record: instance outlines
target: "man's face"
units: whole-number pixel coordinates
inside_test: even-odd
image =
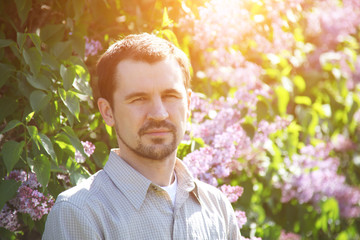
[[[115,120],[114,124],[117,134],[119,145],[121,151],[130,151],[141,157],[157,160],[161,160],[174,153],[184,134],[186,125],[186,121],[189,115],[190,90],[185,89],[183,75],[180,67],[176,60],[172,58],[168,58],[164,60],[150,64],[142,61],[126,60],[119,63],[117,67],[115,76],[116,86],[114,93],[113,115]]]

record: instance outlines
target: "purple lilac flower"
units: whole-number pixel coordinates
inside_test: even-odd
[[[354,218],[360,216],[360,208],[359,204],[360,200],[360,188],[355,187],[348,185],[345,181],[345,177],[336,173],[340,164],[339,159],[328,156],[332,149],[331,144],[318,144],[316,147],[309,145],[301,149],[300,155],[294,154],[291,160],[288,158],[285,159],[285,164],[289,170],[289,174],[283,177],[283,184],[281,185],[282,193],[282,202],[287,202],[293,199],[297,199],[301,203],[311,203],[316,207],[323,198],[334,197],[338,202],[341,216],[347,218]]]
[[[94,153],[95,149],[95,145],[88,141],[81,141],[82,144],[84,149],[85,154],[89,157]],[[80,163],[84,163],[86,159],[80,152],[76,150],[75,154],[75,158],[76,162]]]
[[[20,226],[18,219],[17,212],[17,210],[13,209],[10,208],[9,205],[5,204],[3,208],[0,212],[0,227],[2,227],[8,230],[13,232],[17,230]]]
[[[265,172],[268,165],[266,162],[264,146],[266,142],[270,141],[269,136],[273,133],[288,126],[290,121],[278,117],[272,122],[262,121],[259,123],[254,122],[256,129],[253,140],[249,137],[241,125],[244,121],[240,113],[243,109],[247,109],[247,116],[255,116],[256,104],[258,100],[257,95],[265,96],[268,91],[260,84],[254,89],[240,89],[236,92],[234,97],[222,98],[212,102],[196,96],[192,109],[199,112],[203,111],[210,117],[195,120],[190,129],[194,137],[201,137],[208,146],[187,155],[184,159],[184,163],[188,165],[194,176],[200,179],[216,186],[218,182],[213,179],[229,177],[232,171],[236,171],[249,168],[246,166],[256,166],[259,172]],[[240,163],[239,159],[245,160]]]
[[[284,50],[291,50],[295,44],[294,35],[284,29],[288,27],[284,17],[290,10],[295,17],[300,15],[299,10],[303,0],[295,1],[264,1],[263,6],[264,12],[255,16],[250,10],[256,2],[248,0],[243,1],[235,0],[213,0],[206,3],[203,7],[199,7],[197,17],[189,16],[179,21],[187,31],[192,31],[193,39],[195,44],[199,49],[204,50],[205,67],[204,71],[210,79],[216,81],[220,79],[226,82],[231,86],[239,86],[241,87],[256,84],[263,73],[262,68],[253,61],[246,59],[250,52],[262,54],[267,53],[279,53]],[[234,46],[241,48],[234,51]],[[277,36],[275,39],[271,36]]]
[[[279,240],[300,240],[301,238],[301,236],[297,234],[289,232],[290,233],[288,233],[283,230],[282,230],[280,235]]]
[[[247,222],[247,218],[245,212],[237,210],[235,212],[236,220],[237,218],[239,228],[241,229],[243,225]]]
[[[243,188],[239,186],[235,186],[225,185],[225,184],[221,186],[220,189],[228,198],[230,202],[235,202],[237,201],[240,196],[241,198],[241,196],[243,192]]]
[[[42,215],[48,214],[50,210],[54,203],[53,197],[46,196],[42,193],[35,189],[33,189],[23,184],[18,190],[17,196],[13,199],[8,202],[16,208],[18,212],[23,213],[29,214],[33,220],[39,220],[44,216]]]
[[[334,140],[332,142],[333,146],[335,150],[340,152],[344,152],[348,151],[353,150],[356,148],[356,144],[353,142],[348,138],[341,134],[338,134]]]
[[[36,174],[31,172],[28,173],[23,170],[14,170],[10,172],[8,176],[5,177],[5,179],[13,179],[17,181],[21,181],[23,184],[24,185],[28,186],[31,188],[36,188],[41,187],[41,185],[37,180]]]
[[[16,215],[17,212],[22,213],[29,214],[33,220],[37,220],[42,219],[43,215],[48,214],[50,210],[54,203],[54,199],[49,195],[45,195],[37,190],[40,186],[41,188],[41,184],[37,181],[36,174],[31,172],[27,173],[22,170],[14,170],[4,179],[13,179],[17,181],[21,181],[22,183],[18,190],[16,195],[13,199],[9,200],[9,206],[14,209],[13,211],[13,215]],[[4,209],[8,212],[10,210]]]
[[[319,37],[318,41],[320,45],[329,49],[335,49],[336,44],[341,41],[342,37],[355,33],[357,27],[360,23],[360,8],[355,6],[355,4],[349,5],[350,4],[345,4],[342,6],[337,3],[337,1],[327,1],[319,1],[315,3],[314,7],[311,11],[307,12],[306,17],[308,21],[308,24],[306,28],[306,34],[310,37]]]
[[[90,40],[86,35],[85,38],[85,57],[87,58],[89,56],[95,56],[101,49],[102,51],[102,46],[100,42],[96,40],[92,39]]]

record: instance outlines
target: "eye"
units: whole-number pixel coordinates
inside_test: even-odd
[[[145,101],[147,99],[144,97],[137,97],[133,99],[129,102],[132,103],[137,103]]]

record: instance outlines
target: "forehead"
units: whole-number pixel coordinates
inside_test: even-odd
[[[136,91],[149,91],[165,89],[172,88],[185,88],[184,79],[181,68],[175,58],[171,57],[152,63],[151,63],[129,59],[126,59],[122,61],[117,65],[115,73],[116,90],[121,92]]]

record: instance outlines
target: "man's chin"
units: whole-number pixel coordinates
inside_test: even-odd
[[[163,144],[152,144],[150,145],[145,145],[147,146],[142,145],[136,149],[137,154],[143,157],[144,157],[155,160],[162,160],[168,157],[176,151],[176,146],[174,146],[174,144],[165,145]]]

